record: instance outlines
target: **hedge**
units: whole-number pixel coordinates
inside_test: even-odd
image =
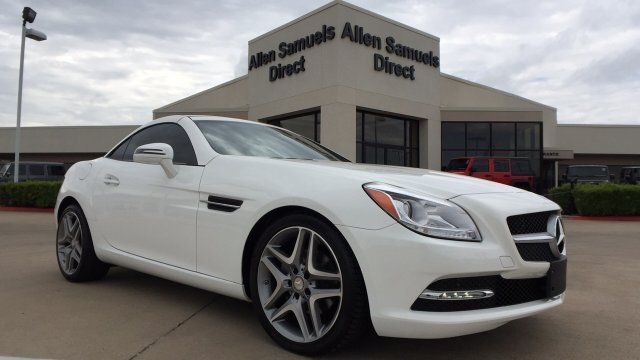
[[[38,207],[41,208],[54,208],[58,193],[62,183],[61,181],[28,181],[30,182],[10,183],[0,183],[0,206]]]
[[[571,184],[567,183],[558,187],[550,189],[547,195],[549,199],[557,203],[562,209],[564,214],[569,215],[577,213]]]
[[[576,207],[580,215],[603,216],[611,215],[624,216],[629,216],[640,215],[640,186],[627,184],[611,184],[589,185],[584,185],[576,186],[573,191]]]
[[[598,185],[592,184],[584,184],[576,185],[572,188],[571,184],[566,184],[550,190],[547,197],[557,203],[563,210],[563,214],[576,214],[588,216],[636,216],[640,215],[640,185],[618,184],[607,183]]]

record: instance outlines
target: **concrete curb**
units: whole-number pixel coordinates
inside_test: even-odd
[[[47,208],[25,207],[16,207],[4,206],[0,206],[0,211],[4,211],[23,212],[30,212],[47,213],[47,212],[51,213],[55,210],[52,208]]]

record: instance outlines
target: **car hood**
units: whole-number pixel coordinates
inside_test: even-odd
[[[372,182],[380,182],[422,192],[429,195],[447,199],[462,195],[490,193],[513,193],[525,191],[520,189],[498,183],[463,175],[417,168],[363,164],[343,162],[300,160],[276,160],[307,166],[314,171],[323,172],[330,175],[356,178],[363,183]]]

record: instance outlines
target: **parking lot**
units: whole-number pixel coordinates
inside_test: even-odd
[[[263,331],[252,311],[250,304],[121,268],[113,268],[104,281],[76,284],[67,283],[58,272],[54,252],[55,225],[51,214],[0,212],[0,355],[39,358],[104,359],[157,358],[175,359],[224,358],[293,358],[297,357],[278,348]],[[443,358],[538,359],[554,357],[588,359],[640,357],[640,222],[569,221],[565,222],[568,234],[569,268],[568,291],[565,304],[547,313],[513,322],[490,332],[444,340],[414,340],[383,338],[370,335],[354,346],[329,357],[336,358]]]

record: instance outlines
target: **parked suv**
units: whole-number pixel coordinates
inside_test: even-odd
[[[563,181],[576,184],[579,183],[589,183],[594,184],[607,183],[612,180],[612,175],[610,175],[608,166],[602,165],[571,165],[567,167],[566,173],[563,176]]]
[[[66,172],[65,164],[53,162],[19,162],[19,181],[42,180],[40,181],[51,180],[63,180]],[[3,165],[0,169],[0,182],[12,182],[14,177],[15,165],[12,161]]]
[[[509,185],[528,190],[533,190],[535,176],[528,158],[507,158],[485,157],[465,157],[463,158],[455,158],[450,161],[446,169],[446,171],[485,179]]]
[[[630,167],[623,167],[621,170],[620,179],[620,183],[637,184],[640,182],[640,166],[634,166]]]

